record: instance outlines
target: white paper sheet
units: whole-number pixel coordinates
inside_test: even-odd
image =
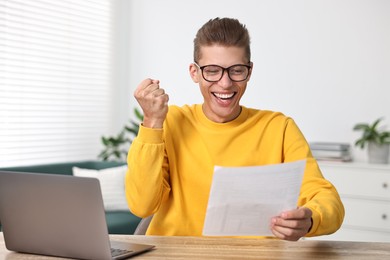
[[[216,166],[214,172],[203,231],[203,235],[208,236],[271,236],[273,235],[270,229],[271,218],[278,215],[285,210],[290,210],[296,208],[304,171],[306,164],[306,159],[294,162],[262,166],[230,167],[222,167]]]

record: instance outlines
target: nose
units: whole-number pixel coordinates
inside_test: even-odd
[[[229,76],[227,70],[224,70],[223,73],[222,77],[219,81],[219,85],[224,88],[227,88],[231,86],[232,85],[232,81]]]

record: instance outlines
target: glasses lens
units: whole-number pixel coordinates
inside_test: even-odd
[[[208,65],[210,66],[205,66],[203,69],[203,78],[204,76],[205,80],[212,81],[218,81],[221,79],[223,71],[223,68],[222,68],[218,66]]]
[[[245,80],[248,76],[249,72],[249,68],[246,66],[240,65],[237,65],[230,67],[228,71],[230,79],[233,81],[241,81]]]

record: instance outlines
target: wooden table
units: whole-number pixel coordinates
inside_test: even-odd
[[[294,242],[290,242],[270,239],[269,240],[234,238],[175,237],[111,235],[112,239],[123,241],[129,241],[139,243],[152,244],[157,245],[155,249],[137,256],[131,259],[240,259],[292,259],[296,260],[339,259],[367,260],[390,259],[390,243],[352,242],[305,240]],[[0,259],[12,260],[19,259],[60,259],[60,258],[37,256],[17,253],[6,250],[2,233],[0,233]]]

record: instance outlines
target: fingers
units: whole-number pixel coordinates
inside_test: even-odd
[[[304,207],[301,207],[293,210],[282,212],[280,216],[281,217],[284,219],[300,219],[311,218],[312,214],[312,211],[308,208]]]
[[[158,80],[146,79],[141,82],[141,83],[137,88],[134,93],[134,95],[137,100],[142,99],[148,98],[148,96],[152,94],[155,97],[159,96],[159,94],[162,95],[161,90],[163,91],[163,89],[160,89]],[[156,91],[157,91],[157,93],[153,93]]]
[[[276,217],[271,220],[271,230],[275,236],[285,240],[296,241],[307,234],[312,224],[312,220],[311,219],[312,213],[310,209],[302,207],[298,209],[290,211],[284,212],[279,216]]]
[[[143,111],[144,117],[143,125],[147,127],[156,128],[162,128],[162,126],[168,111],[168,106],[169,96],[164,92],[166,91],[159,86],[159,80],[151,79],[144,79],[139,85],[135,91],[134,96],[141,107]]]

